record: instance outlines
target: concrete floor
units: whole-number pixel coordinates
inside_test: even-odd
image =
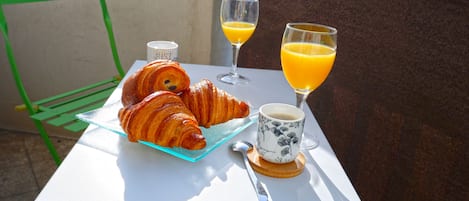
[[[10,131],[0,129],[0,201],[27,201],[34,200],[53,174],[57,167],[54,162],[42,140],[38,134]],[[62,159],[66,156],[77,140],[58,137],[50,137]]]

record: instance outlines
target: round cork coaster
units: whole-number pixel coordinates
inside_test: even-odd
[[[267,176],[279,178],[289,178],[294,177],[302,173],[305,166],[305,158],[304,153],[300,152],[295,160],[291,162],[287,163],[280,164],[274,163],[269,162],[261,158],[257,151],[255,147],[247,152],[248,159],[254,171]]]

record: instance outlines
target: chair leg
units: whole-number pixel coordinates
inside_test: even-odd
[[[40,134],[40,135],[48,149],[51,155],[57,166],[58,166],[61,164],[61,160],[59,156],[46,131],[41,121],[33,119],[34,123],[36,126]]]

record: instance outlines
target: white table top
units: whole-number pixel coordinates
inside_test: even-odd
[[[194,163],[180,159],[140,144],[128,142],[126,138],[102,128],[93,125],[89,126],[36,199],[40,201],[87,200],[111,201],[128,200],[156,200],[175,201],[190,200],[217,201],[221,200],[252,201],[257,200],[256,194],[247,174],[240,154],[231,152],[228,145],[238,140],[246,140],[254,142],[258,124],[255,123],[199,161]],[[307,161],[304,171],[299,175],[293,178],[282,179],[269,177],[256,173],[259,179],[267,188],[270,194],[271,200],[277,201],[348,200],[360,200],[360,199],[310,110],[307,106],[305,130],[313,131],[318,137],[320,141],[320,146],[305,153]],[[230,71],[230,67],[187,64],[182,64],[190,76],[192,83],[198,82],[203,78],[207,78],[213,81],[216,86],[245,101],[257,108],[264,103],[277,102],[295,104],[295,95],[283,76],[282,71],[240,68],[239,73],[251,79],[250,84],[243,86],[234,86],[221,83],[216,80],[216,75]],[[119,86],[108,100],[107,104],[120,100],[121,89]],[[141,60],[135,62],[129,71],[128,75],[143,66],[146,62]]]

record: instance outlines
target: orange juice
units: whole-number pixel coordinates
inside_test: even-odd
[[[319,44],[299,42],[295,42],[293,43],[285,43],[281,48],[281,63],[284,74],[287,80],[292,87],[292,88],[310,91],[315,90],[327,77],[333,65],[336,55],[336,51],[330,47]]]
[[[234,21],[229,21],[231,22],[223,22],[222,25],[222,29],[227,39],[233,44],[242,44],[246,42],[250,37],[253,33],[255,29],[255,24],[251,23]]]

